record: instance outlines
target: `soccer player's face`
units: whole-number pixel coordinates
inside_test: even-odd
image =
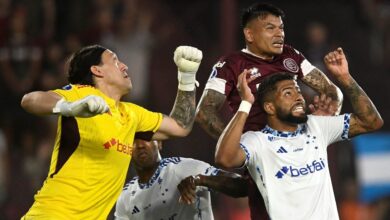
[[[125,64],[120,61],[116,55],[116,54],[109,50],[106,50],[102,55],[102,70],[104,73],[105,82],[114,87],[118,89],[122,96],[126,94],[130,91],[132,87],[132,83],[130,78],[127,72],[128,68]]]
[[[304,123],[307,121],[306,108],[305,101],[301,93],[300,89],[295,80],[285,80],[277,83],[277,89],[274,104],[275,104],[276,114],[279,120],[289,123],[294,124]]]
[[[158,160],[159,160],[158,151],[159,153],[158,146],[158,142],[156,141],[145,141],[143,140],[137,139],[135,140],[134,141],[132,159],[138,169],[142,169],[153,168]]]
[[[249,49],[254,53],[265,58],[270,58],[283,52],[283,47],[285,35],[284,32],[284,25],[281,17],[269,14],[264,16],[259,17],[251,21],[248,25],[246,35],[246,41],[247,39]]]

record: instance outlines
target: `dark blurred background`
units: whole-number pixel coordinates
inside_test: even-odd
[[[50,90],[66,85],[65,62],[71,53],[88,44],[100,44],[115,51],[121,60],[129,66],[129,73],[133,81],[134,89],[126,99],[153,110],[169,114],[177,92],[177,71],[172,59],[174,49],[180,45],[193,45],[203,50],[204,57],[197,76],[200,86],[197,91],[199,99],[212,67],[219,57],[235,50],[240,50],[245,46],[240,25],[241,10],[255,2],[246,0],[183,1],[165,0],[62,0],[36,0],[32,1],[0,0],[0,151],[0,219],[19,219],[28,209],[33,201],[33,197],[47,175],[56,127],[56,117],[38,117],[26,114],[19,105],[22,95],[33,90]],[[385,143],[383,149],[390,149],[389,121],[390,103],[390,0],[303,0],[297,1],[279,0],[271,2],[284,10],[286,14],[285,22],[286,42],[302,52],[312,63],[323,70],[322,58],[329,51],[341,45],[348,57],[350,72],[372,99],[385,121],[385,125],[380,133]],[[330,169],[341,220],[381,220],[390,219],[390,204],[388,196],[390,192],[390,156],[376,168],[366,170],[354,141],[345,141],[329,148]],[[187,138],[164,142],[162,155],[190,157],[206,161],[212,164],[216,141],[210,137],[196,124],[193,131]],[[213,208],[216,219],[233,220],[249,219],[246,199],[233,199],[213,193]],[[382,177],[379,196],[365,197],[365,172]],[[305,87],[306,97],[310,100],[314,93]],[[342,112],[352,111],[346,100]],[[371,147],[369,139],[362,142],[364,147]]]

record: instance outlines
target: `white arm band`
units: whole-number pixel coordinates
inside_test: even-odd
[[[244,112],[248,114],[249,114],[249,113],[251,109],[252,105],[250,102],[244,100],[242,101],[241,101],[238,111]]]

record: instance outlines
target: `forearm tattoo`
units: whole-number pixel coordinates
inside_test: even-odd
[[[334,100],[337,101],[341,101],[341,99],[338,94],[337,89],[337,87],[333,84],[329,80],[324,73],[322,73],[319,69],[315,68],[308,74],[302,78],[302,81],[306,84],[312,88],[317,92],[321,94],[325,94],[330,97]]]
[[[182,127],[186,129],[192,127],[195,119],[195,98],[196,90],[192,91],[184,91],[178,90],[178,91],[174,105],[172,110],[170,114],[171,117],[176,120],[177,123]]]
[[[210,135],[215,138],[219,137],[226,125],[220,115],[219,111],[225,101],[226,97],[222,94],[213,90],[207,90],[207,94],[203,96],[199,104],[197,115],[197,121],[204,130]]]
[[[361,87],[357,84],[355,80],[351,79],[351,81],[344,87],[346,95],[349,97],[353,110],[354,114],[352,117],[350,127],[349,136],[354,136],[358,134],[367,132],[371,131],[370,126],[380,123],[381,119],[380,115],[375,106],[367,95]]]

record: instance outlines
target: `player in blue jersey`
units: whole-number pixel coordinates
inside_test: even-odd
[[[225,167],[237,167],[246,166],[250,173],[263,197],[270,218],[274,220],[291,218],[298,219],[339,219],[329,172],[327,153],[327,146],[335,142],[380,129],[383,125],[383,121],[378,111],[370,99],[349,73],[348,64],[342,48],[338,49],[327,54],[324,59],[327,68],[337,81],[351,102],[354,113],[337,116],[320,116],[308,115],[306,111],[306,104],[294,77],[287,73],[274,74],[263,81],[259,87],[257,100],[267,114],[267,124],[264,129],[257,131],[250,131],[242,135],[246,119],[255,99],[248,85],[253,79],[249,77],[250,71],[246,69],[239,77],[238,82],[240,95],[242,99],[239,109],[223,132],[218,142],[215,159],[217,163]]]
[[[133,157],[133,162],[137,175],[127,183],[117,202],[116,207],[115,216],[117,220],[134,219],[184,219],[188,220],[193,219],[213,219],[209,188],[223,192],[233,196],[242,196],[246,194],[246,187],[240,188],[234,186],[241,185],[245,186],[248,183],[240,175],[224,171],[211,166],[207,163],[194,159],[178,157],[161,158],[159,151],[162,142],[152,141],[149,140],[152,135],[148,135],[148,133],[137,133],[134,140]]]

